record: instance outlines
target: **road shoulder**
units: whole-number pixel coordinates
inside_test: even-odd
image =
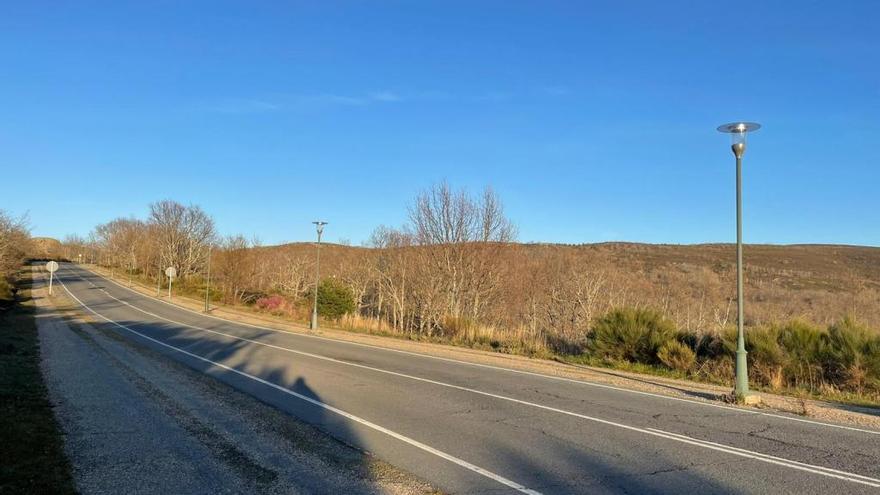
[[[62,432],[53,414],[48,392],[40,367],[40,351],[35,315],[35,304],[30,292],[30,267],[25,267],[17,301],[0,310],[0,457],[2,464],[0,471],[0,493],[53,493],[60,494],[75,493],[70,464],[64,454]]]

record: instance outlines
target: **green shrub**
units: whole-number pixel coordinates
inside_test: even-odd
[[[674,324],[665,318],[657,311],[646,309],[623,308],[613,310],[597,319],[591,329],[588,348],[598,357],[648,364],[659,364],[658,352],[661,346],[672,338],[675,333]]]
[[[661,346],[657,354],[659,359],[663,364],[672,369],[677,371],[686,372],[692,369],[696,360],[696,356],[693,350],[687,345],[676,340],[670,340]]]
[[[867,383],[876,383],[880,369],[880,344],[876,335],[872,335],[866,328],[847,316],[842,320],[830,326],[827,333],[824,337],[824,345],[821,352],[825,378],[834,385],[849,388],[861,393]]]
[[[726,349],[724,337],[720,334],[714,333],[707,333],[696,337],[694,347],[697,356],[702,359],[709,360],[715,360],[729,355]]]
[[[868,384],[875,388],[876,390],[880,390],[880,335],[875,335],[870,341],[866,343],[864,350],[865,358],[865,364]]]
[[[318,288],[318,312],[321,317],[333,320],[337,320],[344,315],[355,311],[356,305],[353,293],[348,287],[335,279],[323,279]]]
[[[784,369],[788,359],[779,341],[780,329],[776,326],[750,328],[747,339],[747,350],[750,355],[753,371],[753,376],[761,383],[769,386],[774,389],[781,389],[785,382]]]
[[[786,356],[784,367],[784,372],[787,384],[797,387],[807,386],[811,392],[815,391],[822,378],[822,365],[821,356],[824,343],[825,332],[821,329],[800,320],[794,320],[785,324],[779,329],[778,340]]]
[[[784,367],[787,361],[785,353],[779,342],[779,335],[780,331],[778,326],[773,325],[745,329],[745,347],[748,354],[750,377],[759,383],[777,389],[781,388],[785,382]],[[737,328],[729,328],[723,333],[724,349],[729,356],[735,357],[737,345]]]

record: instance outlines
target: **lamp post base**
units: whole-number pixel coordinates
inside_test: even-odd
[[[750,392],[744,394],[740,394],[734,391],[735,403],[751,406],[759,405],[762,401],[760,395]]]
[[[317,315],[313,314],[312,315],[309,328],[310,330],[314,330],[318,329],[318,322]]]
[[[736,404],[750,406],[756,406],[761,404],[762,402],[760,395],[753,392],[749,392],[745,394],[741,394],[734,390],[727,394],[725,394],[720,397],[721,401],[731,404]]]

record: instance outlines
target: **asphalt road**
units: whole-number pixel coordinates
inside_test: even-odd
[[[244,325],[202,315],[136,293],[69,263],[57,273],[61,285],[86,308],[119,334],[167,355],[310,423],[452,493],[880,493],[880,432],[811,422],[795,416],[767,414],[701,402],[667,398],[533,374]]]
[[[84,495],[103,494],[149,495],[156,494],[275,494],[418,495],[433,492],[431,487],[411,476],[326,435],[294,417],[145,346],[120,333],[116,327],[85,324],[79,319],[69,317],[67,300],[55,305],[44,289],[35,291],[42,370],[54,413],[64,436],[65,452],[70,462],[77,492]],[[42,276],[36,286],[45,287]]]

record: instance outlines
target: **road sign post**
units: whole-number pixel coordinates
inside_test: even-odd
[[[166,277],[167,275],[169,280],[168,287],[168,297],[170,301],[172,297],[172,282],[177,273],[175,267],[168,267],[165,271]]]
[[[50,296],[53,294],[53,284],[54,272],[58,271],[59,266],[56,261],[50,261],[46,264],[46,268],[50,275],[49,285],[48,292]]]

